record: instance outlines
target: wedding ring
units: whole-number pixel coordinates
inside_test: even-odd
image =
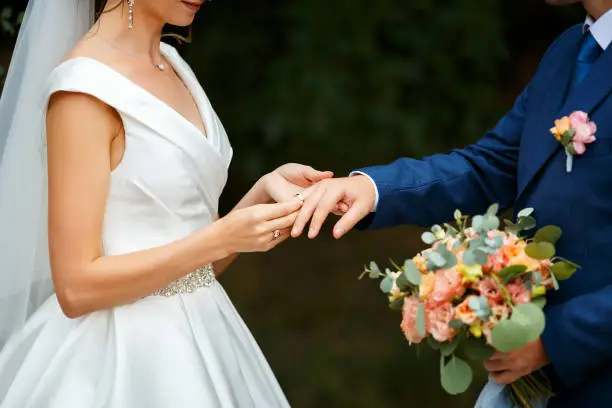
[[[305,200],[302,194],[303,193],[296,193],[294,196],[298,198],[303,204]]]
[[[279,238],[280,236],[280,232],[279,230],[275,230],[273,234],[273,240],[275,240]]]

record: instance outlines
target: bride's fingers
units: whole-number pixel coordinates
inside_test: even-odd
[[[307,167],[303,173],[303,177],[308,181],[311,183],[316,183],[324,179],[333,177],[334,173],[330,171],[320,171],[316,170],[311,167]]]
[[[292,213],[274,220],[267,221],[264,225],[265,234],[278,230],[286,229],[291,228],[294,224],[297,217],[299,213],[297,211]]]
[[[281,230],[278,230],[278,234],[276,234],[276,232],[270,234],[270,240],[268,246],[268,250],[270,250],[274,248],[282,243],[291,237],[289,228]]]
[[[303,204],[302,200],[296,197],[295,197],[289,201],[280,203],[272,204],[264,204],[260,205],[261,211],[259,214],[260,218],[259,219],[263,221],[270,221],[278,219],[292,214],[299,210]]]

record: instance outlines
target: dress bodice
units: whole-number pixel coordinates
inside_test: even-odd
[[[119,166],[112,172],[104,219],[103,242],[105,255],[114,255],[161,246],[180,239],[213,222],[218,210],[218,201],[227,179],[227,172],[232,156],[232,149],[224,129],[193,72],[173,47],[162,43],[161,50],[193,96],[207,129],[206,136],[195,126],[171,107],[114,69],[94,59],[80,57],[68,60],[55,69],[49,80],[48,96],[59,91],[86,93],[93,96],[115,109],[122,119],[125,132],[125,153]]]

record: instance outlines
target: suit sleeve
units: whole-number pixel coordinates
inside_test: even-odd
[[[612,286],[606,286],[599,290],[575,298],[563,303],[546,308],[546,326],[542,339],[544,347],[547,352],[553,371],[566,387],[572,387],[577,385],[586,378],[588,373],[608,368],[612,359],[612,310]]]
[[[430,225],[451,219],[455,208],[467,214],[475,214],[483,212],[491,203],[499,203],[502,208],[510,207],[515,200],[518,156],[521,137],[523,131],[529,96],[530,86],[528,85],[516,101],[513,108],[499,121],[495,128],[486,133],[478,142],[462,149],[454,150],[447,154],[439,154],[419,160],[408,158],[402,158],[389,165],[365,168],[357,171],[367,174],[375,183],[379,196],[376,212],[370,215],[359,227],[369,229],[376,229],[405,224]]]

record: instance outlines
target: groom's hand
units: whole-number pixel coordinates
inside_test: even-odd
[[[529,343],[521,349],[512,351],[508,353],[495,352],[491,358],[484,363],[485,369],[491,373],[491,378],[497,383],[503,385],[511,384],[522,377],[530,374],[547,365],[549,360],[541,340],[537,340]]]
[[[324,222],[329,214],[340,209],[344,214],[336,224],[333,231],[334,237],[338,239],[353,228],[356,224],[374,209],[376,197],[375,186],[367,177],[360,175],[350,177],[333,179],[324,179],[310,189],[292,230],[292,236],[297,237],[301,235],[307,223],[311,219],[308,235],[311,239],[317,236]]]

